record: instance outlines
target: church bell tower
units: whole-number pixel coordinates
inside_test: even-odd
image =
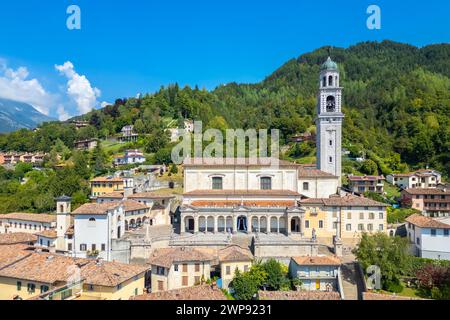
[[[318,116],[316,120],[317,132],[317,168],[325,172],[332,174],[341,178],[342,162],[342,126],[344,115],[341,108],[342,98],[342,87],[340,87],[340,76],[337,64],[328,57],[327,61],[321,67],[317,110]]]

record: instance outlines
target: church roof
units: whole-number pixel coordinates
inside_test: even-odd
[[[331,70],[338,71],[338,66],[336,62],[332,61],[332,60],[329,56],[325,63],[322,64],[321,69],[322,70]]]

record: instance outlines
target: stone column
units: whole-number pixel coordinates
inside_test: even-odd
[[[292,231],[291,228],[291,219],[293,218],[288,215],[286,215],[286,225],[287,235],[290,236]]]
[[[215,234],[218,233],[218,218],[216,215],[214,218],[214,232]]]
[[[247,233],[252,233],[252,216],[248,216],[247,219]]]
[[[266,218],[266,234],[269,234],[271,231],[271,221],[270,216],[267,215]]]
[[[182,215],[180,215],[180,234],[184,233],[185,231],[185,217]]]
[[[197,234],[199,231],[199,218],[200,217],[196,216],[194,218],[194,234]]]
[[[232,219],[233,221],[233,227],[232,225],[233,234],[236,234],[237,232],[237,221],[238,217],[234,214],[232,218],[234,219]]]
[[[279,235],[280,231],[280,219],[281,218],[277,217],[277,232]]]

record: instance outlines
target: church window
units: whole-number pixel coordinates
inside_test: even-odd
[[[346,231],[351,231],[351,224],[347,224],[346,227]]]
[[[333,76],[330,75],[329,78],[329,86],[333,86]]]
[[[262,190],[272,190],[272,179],[269,177],[261,177],[260,183],[261,189]]]
[[[303,185],[303,189],[304,191],[308,191],[309,189],[309,183],[308,182],[304,182]]]
[[[212,180],[212,189],[215,190],[222,190],[223,188],[223,178],[221,177],[213,177]]]
[[[326,77],[323,77],[323,79],[322,86],[325,87],[326,87]]]
[[[305,228],[308,229],[310,227],[309,220],[305,220]]]
[[[332,163],[333,161],[333,157],[329,157],[329,162]]]

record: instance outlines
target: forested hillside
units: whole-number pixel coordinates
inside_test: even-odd
[[[341,84],[344,88],[344,111],[346,115],[344,127],[344,147],[348,149],[353,157],[363,154],[375,162],[379,173],[387,174],[393,171],[406,171],[413,168],[429,166],[442,171],[448,178],[450,170],[450,44],[440,44],[419,48],[405,44],[385,41],[361,43],[346,49],[331,48],[331,56],[339,65],[341,73]],[[174,126],[185,118],[203,120],[205,127],[223,128],[277,128],[281,130],[283,142],[286,143],[291,135],[307,131],[315,132],[314,123],[320,66],[327,58],[330,48],[324,47],[289,61],[259,84],[240,84],[232,83],[209,91],[191,87],[180,88],[175,84],[139,98],[118,99],[115,104],[81,117],[90,121],[91,126],[77,131],[72,125],[62,123],[42,125],[38,132],[24,130],[0,137],[0,150],[31,151],[51,151],[56,141],[72,149],[74,140],[93,137],[106,138],[118,133],[124,125],[134,124],[136,131],[145,135],[135,146],[144,147],[147,153],[159,152],[159,159],[167,159],[170,146],[163,132],[167,126]],[[314,145],[293,146],[286,156],[292,158],[308,157],[313,161]],[[351,173],[355,168],[344,161],[344,170]]]

